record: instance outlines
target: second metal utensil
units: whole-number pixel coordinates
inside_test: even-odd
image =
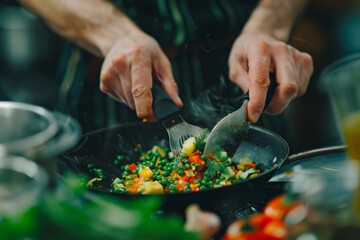
[[[219,159],[216,155],[222,151],[226,151],[230,156],[234,153],[246,135],[246,134],[250,127],[250,123],[248,119],[246,107],[249,99],[249,91],[242,96],[243,105],[239,109],[229,114],[220,120],[211,131],[207,137],[204,152],[205,156],[210,159]],[[275,74],[270,72],[269,76],[270,80],[270,84],[267,93],[265,104],[265,109],[270,102],[276,88]]]
[[[169,137],[169,144],[172,152],[179,155],[181,154],[182,148],[184,141],[192,136],[199,137],[207,131],[202,128],[188,123],[181,117],[179,109],[161,87],[154,83],[152,88],[153,100],[153,109],[156,117],[162,122],[166,129],[168,133]]]

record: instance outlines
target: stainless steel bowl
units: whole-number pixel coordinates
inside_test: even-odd
[[[28,208],[36,204],[40,198],[42,194],[46,189],[48,180],[47,175],[43,168],[30,160],[22,157],[9,155],[0,157],[0,219],[2,216],[9,215],[20,214]]]
[[[36,162],[48,171],[50,185],[54,185],[56,180],[57,163],[55,158],[60,154],[68,150],[76,144],[80,138],[81,133],[81,129],[77,121],[69,116],[59,112],[52,112],[42,107],[26,103],[12,102],[0,102],[0,156],[13,155],[23,156]]]
[[[5,155],[9,153],[20,154],[34,150],[38,146],[44,144],[55,136],[59,128],[55,118],[50,112],[41,107],[17,102],[0,102],[0,155]]]

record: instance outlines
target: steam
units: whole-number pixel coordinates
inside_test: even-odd
[[[243,94],[242,90],[236,85],[231,82],[224,79],[224,77],[220,76],[219,83],[213,87],[204,91],[200,93],[196,99],[190,99],[190,97],[187,97],[184,109],[182,114],[185,119],[194,124],[210,129],[222,118],[228,114],[234,111],[240,107],[242,103],[242,99],[241,98]]]

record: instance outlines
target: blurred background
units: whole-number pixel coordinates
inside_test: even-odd
[[[289,142],[291,154],[316,148],[341,144],[342,142],[337,129],[328,96],[319,86],[319,76],[324,67],[343,56],[360,51],[360,1],[354,0],[311,0],[306,10],[294,30],[291,42],[295,47],[312,55],[314,62],[315,71],[311,81],[306,95],[293,101],[283,114],[286,120],[286,132],[283,137]],[[54,100],[56,80],[56,70],[64,42],[61,38],[54,33],[39,19],[17,5],[16,1],[2,0],[0,4],[0,100],[5,100],[25,102],[43,106],[50,109],[54,106]]]

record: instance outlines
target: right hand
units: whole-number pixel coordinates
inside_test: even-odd
[[[173,76],[170,62],[155,39],[144,33],[137,33],[120,39],[114,44],[105,57],[104,62],[102,66],[100,78],[100,90],[118,101],[126,104],[132,109],[136,110],[137,116],[142,119],[145,119],[151,122],[156,122],[157,120],[152,109],[152,105],[153,99],[151,90],[153,82],[153,76],[156,76],[160,81],[160,85],[179,108],[183,106],[178,94],[178,88]]]

